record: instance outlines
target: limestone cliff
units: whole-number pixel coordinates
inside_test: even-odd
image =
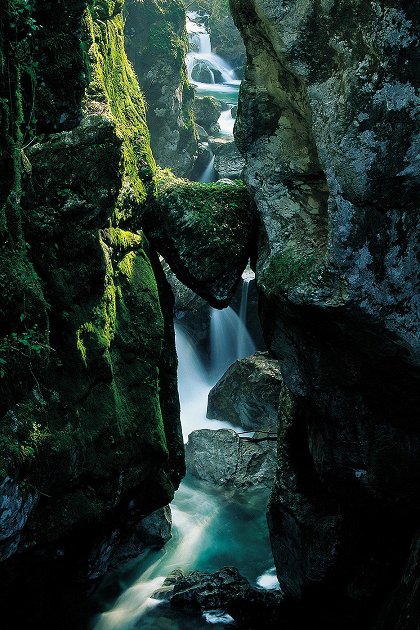
[[[262,225],[257,270],[263,327],[269,346],[280,361],[285,386],[282,391],[278,475],[270,506],[270,524],[279,580],[290,601],[303,599],[307,606],[296,606],[294,623],[310,618],[312,627],[372,627],[382,606],[391,597],[386,614],[377,623],[379,628],[414,628],[418,620],[414,575],[415,543],[404,587],[399,585],[394,605],[391,598],[419,522],[419,471],[420,438],[418,420],[419,360],[418,321],[418,216],[416,210],[419,179],[417,123],[419,44],[415,28],[416,12],[413,2],[274,0],[231,0],[233,15],[246,43],[248,62],[241,92],[235,139],[247,161],[245,178],[257,202]]]
[[[2,597],[7,597],[9,580],[14,581],[16,563],[20,563],[19,586],[25,591],[25,556],[54,560],[48,571],[76,572],[79,578],[89,576],[89,548],[101,535],[118,541],[118,531],[131,509],[144,515],[170,501],[183,473],[183,447],[180,429],[172,314],[173,299],[156,255],[140,230],[142,207],[155,197],[154,159],[150,150],[144,100],[124,49],[122,3],[111,0],[30,3],[12,0],[1,8],[0,91],[0,209],[2,302],[0,308],[0,447],[0,551],[2,559]]]
[[[160,166],[171,168],[177,176],[189,176],[192,172],[198,151],[197,136],[192,109],[194,91],[188,80],[185,59],[188,48],[188,41],[185,23],[185,8],[181,0],[127,0],[126,5],[126,14],[125,29],[127,53],[137,74],[148,105],[147,120],[151,138],[151,144],[155,159]]]

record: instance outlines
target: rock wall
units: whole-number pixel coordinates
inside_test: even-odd
[[[157,257],[140,230],[143,207],[155,197],[155,164],[150,148],[144,99],[124,50],[122,3],[113,0],[27,3],[12,0],[1,7],[0,90],[0,230],[1,234],[0,273],[3,299],[0,308],[0,489],[0,537],[2,600],[12,603],[19,587],[19,607],[7,606],[7,614],[27,616],[31,603],[40,597],[30,615],[44,627],[58,627],[54,616],[61,604],[54,601],[54,588],[66,597],[65,580],[80,582],[93,576],[87,564],[90,549],[100,537],[116,542],[119,529],[132,511],[144,515],[170,502],[184,470],[176,376],[176,360],[172,322],[173,298]]]
[[[235,139],[247,162],[245,178],[255,197],[261,221],[257,276],[260,293],[261,317],[267,343],[280,362],[285,385],[280,403],[279,466],[269,514],[278,577],[289,602],[305,600],[307,606],[296,605],[296,623],[311,621],[313,627],[355,627],[414,628],[420,613],[412,607],[416,587],[412,575],[420,570],[412,552],[405,587],[397,584],[419,521],[419,460],[420,442],[417,399],[419,388],[418,295],[418,220],[416,210],[419,174],[416,121],[419,44],[415,28],[416,10],[410,1],[380,2],[334,0],[275,2],[271,0],[231,0],[232,13],[246,43],[248,63],[241,91]],[[388,612],[375,621],[386,601]]]
[[[183,177],[191,175],[198,153],[197,136],[192,109],[194,91],[188,80],[185,59],[188,48],[188,40],[185,21],[185,8],[181,0],[127,0],[126,8],[125,34],[126,38],[127,52],[137,74],[148,105],[147,120],[151,138],[151,144],[155,159],[160,166],[171,168],[176,175]]]

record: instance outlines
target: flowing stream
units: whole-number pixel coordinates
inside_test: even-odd
[[[265,516],[268,492],[260,489],[248,490],[245,496],[193,479],[187,473],[171,505],[173,521],[172,538],[162,549],[148,551],[127,565],[124,570],[108,574],[99,590],[97,598],[105,612],[97,617],[93,625],[95,630],[145,630],[149,628],[156,630],[199,630],[210,627],[221,628],[232,623],[232,619],[221,611],[208,611],[204,614],[179,611],[150,597],[173,569],[215,571],[225,566],[235,566],[253,584],[265,588],[276,588],[276,582]],[[207,399],[209,391],[232,362],[256,350],[245,326],[248,283],[242,284],[242,297],[240,318],[230,307],[221,311],[212,310],[210,334],[211,358],[209,367],[198,353],[191,337],[179,324],[175,323],[177,351],[179,360],[178,374],[182,427],[185,441],[191,431],[200,428],[232,428],[231,424],[206,418]]]
[[[234,119],[232,115],[232,110],[238,103],[239,87],[241,82],[237,77],[233,69],[226,60],[212,52],[210,36],[206,29],[202,16],[196,12],[188,12],[186,24],[189,38],[189,52],[186,57],[187,71],[190,82],[195,85],[198,96],[213,96],[224,103],[226,108],[221,114],[218,121],[220,131],[214,135],[229,140],[233,140]],[[214,156],[211,155],[208,163],[197,181],[204,182],[214,181]]]

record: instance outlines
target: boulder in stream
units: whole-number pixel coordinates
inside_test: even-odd
[[[201,429],[192,432],[189,436],[186,448],[186,463],[189,473],[198,478],[219,486],[227,486],[242,489],[253,486],[258,486],[271,488],[274,479],[276,467],[276,441],[266,439],[268,435],[254,433],[255,442],[240,438],[236,432],[230,429],[213,430],[209,429]]]
[[[242,182],[205,184],[178,179],[165,172],[160,175],[158,201],[148,206],[143,218],[146,234],[180,280],[195,292],[217,308],[222,308],[228,305],[240,280],[243,271],[255,247],[256,231],[256,220],[255,209],[248,192]]]
[[[219,420],[226,420],[237,426],[239,425],[248,430],[277,430],[279,397],[282,383],[282,378],[278,361],[270,357],[268,352],[256,352],[255,354],[235,362],[227,371],[209,393],[207,412],[207,417]]]
[[[195,120],[197,124],[204,128],[207,132],[211,133],[211,129],[217,124],[223,108],[221,102],[212,96],[195,97],[193,108],[195,116]]]
[[[235,567],[225,567],[214,573],[195,571],[185,574],[178,570],[171,573],[160,588],[151,596],[156,599],[169,601],[172,606],[180,608],[190,608],[194,610],[213,611],[225,611],[236,620],[248,627],[262,627],[260,619],[264,619],[264,627],[268,628],[275,627],[279,620],[282,598],[280,591],[266,591],[253,588]]]

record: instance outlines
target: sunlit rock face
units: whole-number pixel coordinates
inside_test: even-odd
[[[418,48],[414,4],[402,1],[389,3],[332,0],[328,2],[252,0],[231,0],[233,15],[247,47],[248,60],[234,137],[247,162],[244,176],[255,197],[262,225],[257,270],[263,327],[268,344],[279,360],[285,384],[280,403],[279,462],[278,477],[270,507],[270,521],[279,579],[286,592],[309,603],[308,614],[335,627],[372,626],[376,615],[397,584],[419,517],[419,461],[420,441],[416,400],[419,384],[418,305],[416,187],[420,181],[415,117],[419,102],[415,90]],[[382,619],[380,628],[395,628]]]
[[[193,89],[189,83],[185,63],[185,57],[188,50],[188,41],[185,24],[185,8],[179,0],[126,0],[125,36],[127,53],[133,65],[148,104],[147,119],[151,137],[151,145],[157,163],[163,167],[170,167],[177,176],[190,176],[198,154],[197,136],[192,109],[194,97]]]

